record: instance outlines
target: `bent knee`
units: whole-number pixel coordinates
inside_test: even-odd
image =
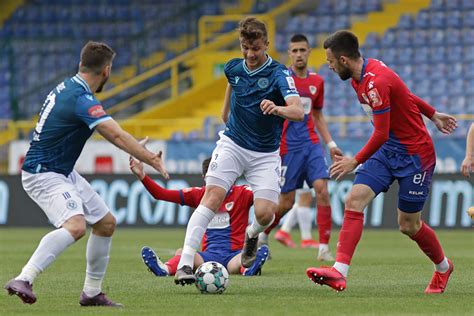
[[[76,241],[80,239],[85,235],[86,231],[86,225],[85,221],[75,220],[77,221],[67,223],[63,226],[72,236]]]
[[[399,228],[400,232],[410,237],[414,236],[419,230],[421,227],[421,223],[419,222],[403,222],[399,223]]]

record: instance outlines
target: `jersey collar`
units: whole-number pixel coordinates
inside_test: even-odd
[[[295,72],[294,71],[292,67],[293,66],[292,64],[289,68],[289,70],[292,76],[299,78]],[[306,71],[306,76],[304,78],[300,78],[303,79],[309,77],[309,72],[310,74],[309,70]]]
[[[252,76],[260,72],[270,64],[272,63],[272,58],[268,55],[267,54],[267,59],[264,64],[261,65],[261,66],[254,70],[250,71],[246,65],[245,60],[244,58],[243,60],[243,67],[246,73],[250,76]]]
[[[359,80],[359,82],[362,82],[366,69],[366,67],[368,63],[368,59],[364,58],[363,59],[363,65],[361,70],[361,74]]]
[[[72,80],[84,87],[86,91],[92,94],[93,94],[89,86],[85,80],[79,75],[79,73],[72,78]]]

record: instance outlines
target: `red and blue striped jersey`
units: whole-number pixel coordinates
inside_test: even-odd
[[[432,140],[425,126],[417,99],[408,88],[397,74],[382,62],[375,59],[365,59],[360,79],[352,81],[352,85],[362,106],[374,125],[374,131],[368,142],[355,157],[359,163],[363,163],[381,147],[395,153],[402,153],[418,156],[424,169],[434,166],[435,162],[435,153]]]
[[[209,251],[214,250],[219,251],[226,250],[233,251],[242,249],[244,244],[245,230],[248,225],[249,219],[249,211],[253,204],[253,193],[249,186],[244,185],[240,186],[233,186],[229,191],[224,201],[211,221],[203,238],[202,247],[202,251]],[[205,187],[193,187],[180,190],[181,200],[182,204],[193,207],[197,207],[200,203],[205,191]]]
[[[304,109],[304,120],[300,122],[297,122],[285,120],[283,128],[280,150],[280,156],[290,152],[302,150],[308,143],[319,143],[319,138],[315,130],[315,126],[312,116],[312,110],[322,110],[324,97],[324,81],[322,77],[315,73],[311,72],[307,72],[307,76],[305,78],[301,78],[296,75],[290,66],[290,71],[301,99]]]

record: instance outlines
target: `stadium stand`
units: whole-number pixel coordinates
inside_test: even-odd
[[[169,59],[196,46],[197,21],[202,15],[221,14],[226,10],[210,0],[192,0],[180,2],[177,8],[166,6],[166,2],[122,0],[104,1],[75,1],[41,1],[28,2],[14,12],[0,31],[1,38],[20,38],[1,50],[0,71],[0,118],[12,118],[15,111],[27,119],[37,112],[37,106],[50,88],[50,84],[32,94],[30,89],[35,83],[58,79],[58,71],[74,71],[78,48],[87,38],[96,37],[100,40],[109,38],[111,45],[121,48],[114,67],[119,69],[118,78],[136,74],[126,67],[134,65],[143,70]],[[381,59],[398,72],[412,90],[441,110],[461,115],[474,114],[474,0],[433,0],[428,7],[414,15],[410,13],[402,14],[395,26],[381,32],[379,26],[366,36],[361,49],[364,55]],[[393,18],[392,12],[383,12],[387,0],[321,0],[315,3],[307,1],[309,10],[289,10],[285,17],[279,17],[274,41],[281,60],[286,60],[286,47],[289,37],[296,32],[305,32],[309,37],[312,45],[318,47],[327,34],[341,28],[352,29],[361,20],[370,20],[370,13],[379,12],[387,19]],[[176,117],[185,117],[181,124],[176,124],[176,120],[163,123],[170,125],[158,136],[175,139],[214,139],[216,134],[223,126],[215,114],[208,116],[205,112],[216,113],[220,107],[220,94],[202,93],[200,98],[209,97],[210,101],[198,111],[187,105],[200,90],[189,89],[204,76],[193,68],[187,84],[178,86],[177,90],[190,91],[191,97],[180,99],[180,110],[176,109],[176,103],[159,103],[156,111],[146,111],[141,115],[133,116],[129,124],[148,118],[151,127],[155,118],[172,119],[163,108],[164,104],[172,108]],[[325,114],[330,118],[330,130],[336,137],[364,137],[373,129],[368,122],[360,119],[363,113],[349,84],[341,81],[325,65],[316,69],[326,80]],[[105,105],[114,104],[151,87],[163,84],[170,85],[171,72],[170,68],[107,99]],[[284,1],[272,0],[246,1],[252,4],[250,11],[254,13],[268,13]],[[225,22],[213,31],[216,35],[233,30],[235,23]],[[465,136],[469,123],[468,119],[460,121],[455,136]],[[135,102],[130,115],[157,103]],[[176,71],[180,74],[191,71],[188,64],[181,63]],[[190,44],[179,47],[166,39],[180,37],[179,41]],[[221,86],[217,79],[208,89],[216,89]],[[8,102],[22,95],[18,104]],[[122,45],[129,40],[142,44]],[[172,98],[170,93],[163,95],[163,99]],[[181,19],[173,19],[179,11]],[[434,137],[444,137],[434,131]]]

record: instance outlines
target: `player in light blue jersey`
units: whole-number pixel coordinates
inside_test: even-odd
[[[30,146],[22,168],[22,184],[28,195],[40,206],[56,229],[43,237],[34,253],[19,275],[6,284],[5,288],[10,295],[16,294],[24,303],[33,304],[37,299],[32,290],[32,285],[38,274],[44,271],[62,252],[86,233],[86,222],[93,227],[87,245],[86,257],[87,263],[85,283],[80,299],[81,306],[122,306],[107,298],[100,287],[108,264],[112,237],[117,222],[104,202],[85,179],[78,174],[73,168],[87,140],[95,129],[106,139],[128,153],[152,166],[164,176],[168,177],[161,158],[161,152],[157,154],[148,151],[129,134],[121,129],[117,122],[107,115],[99,101],[95,98],[94,93],[101,92],[109,77],[115,52],[106,44],[95,42],[89,42],[82,48],[78,74],[56,86],[49,94],[41,109]]]
[[[303,108],[293,80],[285,66],[281,65],[266,54],[268,43],[266,27],[261,21],[250,17],[242,20],[239,24],[241,50],[244,58],[232,59],[226,64],[224,69],[228,82],[224,101],[223,118],[226,123],[226,129],[221,135],[213,154],[209,169],[206,175],[206,191],[198,207],[192,215],[188,224],[182,254],[175,277],[175,284],[191,284],[196,281],[192,269],[194,256],[206,229],[237,177],[244,174],[254,193],[255,217],[252,224],[247,227],[244,246],[242,253],[242,266],[249,267],[254,262],[257,248],[258,234],[272,223],[277,206],[280,190],[279,184],[280,168],[279,146],[284,119],[301,121],[304,117]]]

